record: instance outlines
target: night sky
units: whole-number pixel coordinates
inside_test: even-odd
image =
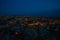
[[[0,0],[0,15],[13,15],[26,16],[60,16],[60,0]]]

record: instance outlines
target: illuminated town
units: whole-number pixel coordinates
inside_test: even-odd
[[[43,26],[47,24],[50,25],[60,25],[60,20],[55,18],[50,18],[46,17],[48,18],[44,17],[27,17],[23,16],[25,17],[13,16],[7,16],[3,17],[5,16],[0,16],[0,22],[3,22],[1,23],[0,23],[0,27],[4,27],[2,26],[6,27],[13,26],[33,26],[34,27],[39,26]],[[4,22],[6,23],[3,23]]]
[[[14,34],[16,36],[16,38],[18,37],[19,34],[21,33],[19,32],[20,30],[24,30],[25,32],[24,33],[29,32],[29,29],[30,31],[35,32],[37,31],[38,34],[40,35],[41,34],[41,36],[44,36],[45,35],[45,37],[43,39],[45,40],[45,39],[48,40],[48,37],[46,35],[48,35],[49,32],[51,31],[60,31],[59,27],[60,28],[60,19],[57,18],[52,18],[52,17],[49,18],[49,17],[30,17],[29,15],[27,18],[25,15],[24,17],[19,17],[19,16],[0,16],[0,29],[3,29],[4,30],[4,28],[7,28],[6,30],[7,30],[8,33],[10,32],[10,33],[13,33],[11,34],[12,35]],[[32,39],[35,40],[35,37],[33,36],[33,34],[30,33],[29,36],[31,34],[34,38],[30,38]],[[46,30],[46,34],[43,33],[44,30]],[[31,29],[27,27],[30,27],[34,29]],[[38,40],[39,38],[36,39],[36,40]],[[25,40],[24,38],[22,38],[23,39]],[[17,30],[19,30],[18,32]],[[47,39],[45,37],[47,37]],[[18,29],[21,28],[21,29]],[[45,27],[45,26],[47,26]],[[16,28],[14,29],[14,28]],[[35,35],[36,36],[36,34]],[[12,38],[14,40],[14,39]],[[34,28],[35,28],[35,29]],[[15,30],[16,30],[16,31]],[[5,31],[6,32],[6,31]],[[20,37],[20,36],[19,36]],[[40,36],[39,36],[40,37]],[[21,38],[20,38],[21,39]]]

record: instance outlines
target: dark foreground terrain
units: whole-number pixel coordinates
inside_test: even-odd
[[[60,19],[56,18],[49,17],[51,18],[43,17],[24,17],[10,16],[0,16],[0,40],[60,40],[59,36],[60,38]]]

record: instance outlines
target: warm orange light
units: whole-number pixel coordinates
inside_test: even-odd
[[[36,25],[40,24],[39,23],[38,21],[37,23],[33,23]]]
[[[44,22],[40,22],[40,25],[43,26],[46,24]]]
[[[15,35],[18,35],[19,33],[20,32],[15,32]]]
[[[28,26],[33,26],[35,24],[28,24]]]

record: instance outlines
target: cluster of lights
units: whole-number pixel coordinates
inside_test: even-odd
[[[7,26],[5,27],[9,26],[7,27],[12,26],[16,26],[14,25],[21,26],[31,26],[35,27],[40,26],[44,26],[45,24],[52,25],[60,25],[60,20],[55,19],[57,20],[47,18],[41,17],[12,17],[14,16],[10,17],[9,16],[5,18],[7,19],[4,19],[4,16],[2,19],[9,21],[7,20],[10,18],[11,21],[7,22],[9,23],[3,26]],[[15,22],[18,21],[28,22],[26,23],[28,24],[23,23],[19,24]],[[0,19],[1,20],[1,16]],[[48,27],[47,29],[49,29]],[[11,20],[12,19],[14,20]],[[41,20],[38,20],[39,19]],[[29,23],[30,22],[32,23]],[[0,27],[1,27],[1,26],[0,25]]]

